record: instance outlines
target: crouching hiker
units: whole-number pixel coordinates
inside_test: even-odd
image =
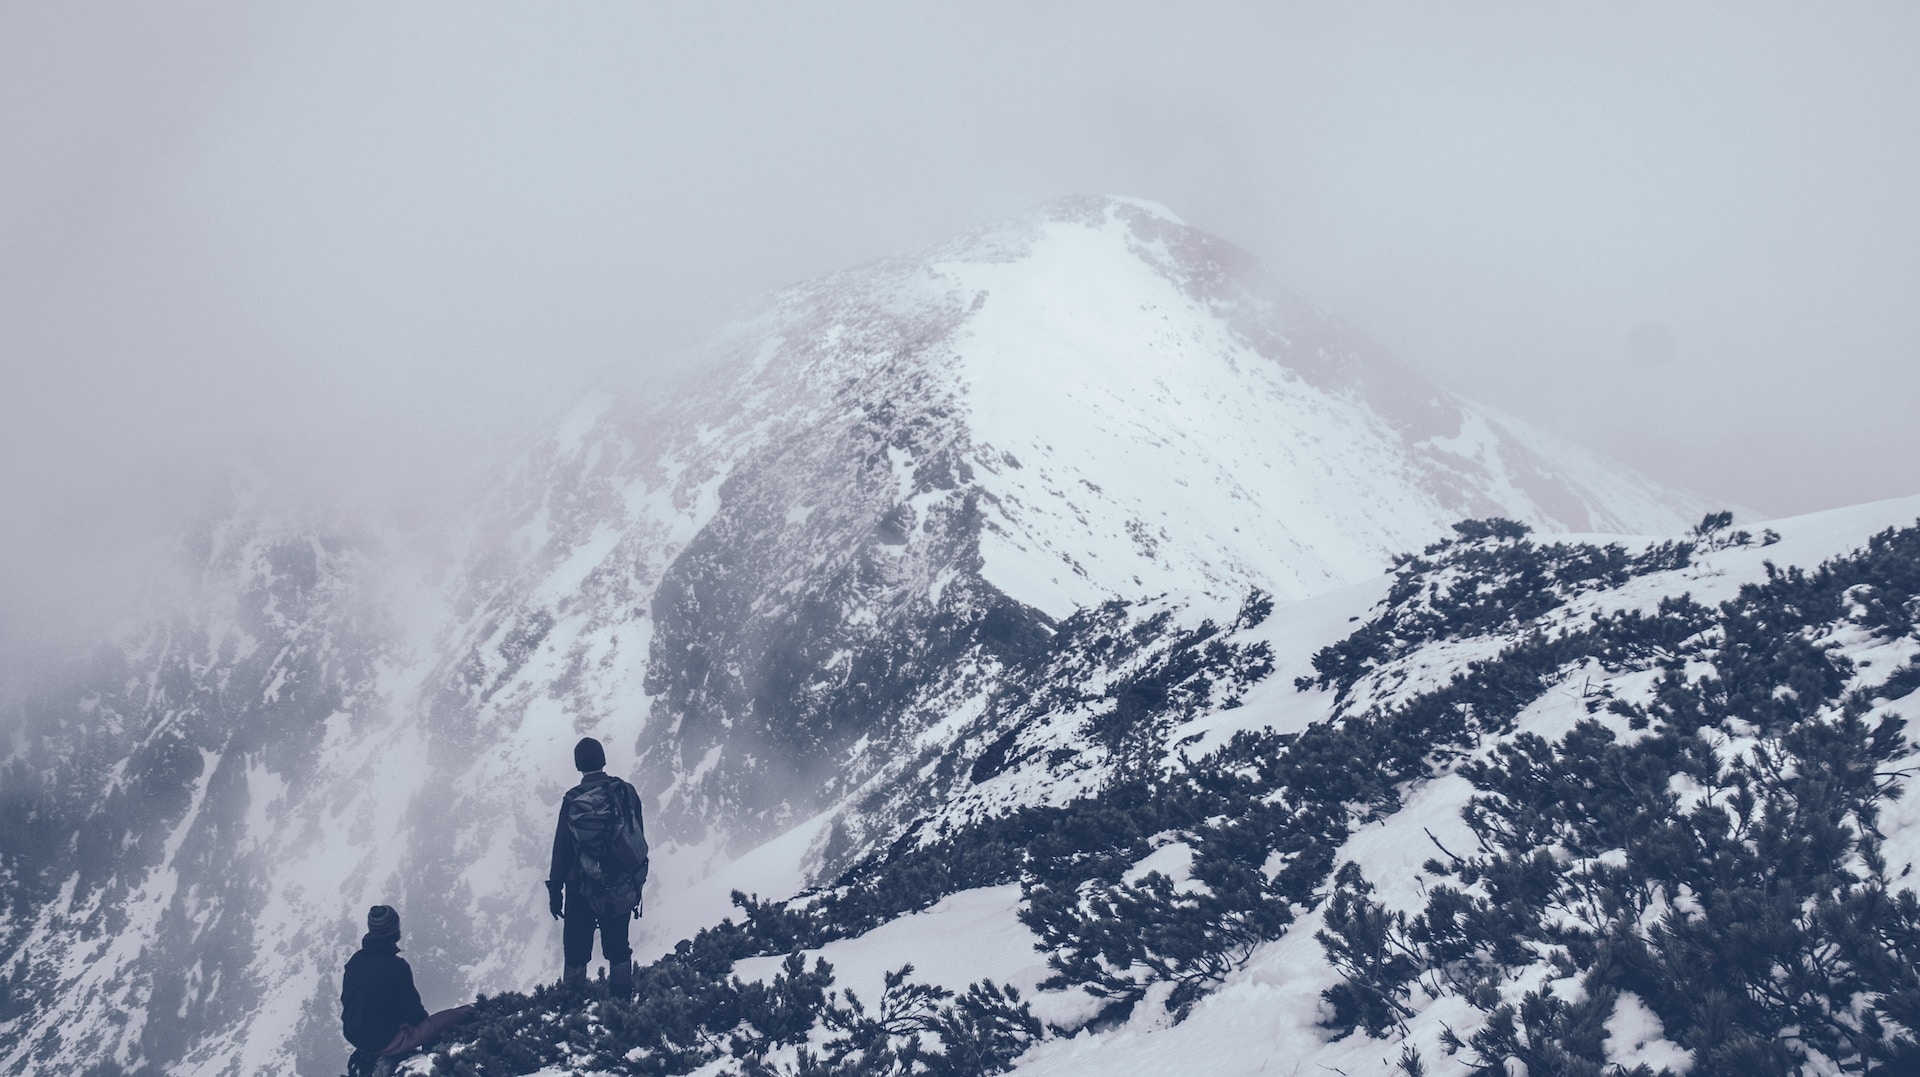
[[[386,904],[371,907],[361,947],[347,962],[342,981],[341,1003],[343,1035],[356,1048],[349,1060],[349,1077],[382,1077],[393,1072],[395,1060],[428,1044],[446,1030],[471,1016],[475,1007],[469,1004],[428,1014],[415,987],[409,963],[398,955],[401,930],[398,912]]]
[[[641,894],[649,868],[640,797],[630,783],[605,773],[605,754],[601,743],[591,737],[582,739],[574,748],[575,768],[584,774],[579,784],[566,793],[560,806],[547,885],[551,915],[563,921],[563,983],[574,988],[585,988],[594,935],[599,932],[602,952],[609,964],[608,988],[615,997],[629,997],[632,987],[630,920],[641,912]]]

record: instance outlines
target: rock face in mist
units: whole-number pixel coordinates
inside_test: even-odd
[[[173,614],[156,619],[69,673],[63,686],[23,706],[4,780],[7,993],[2,1011],[11,1073],[44,1062],[47,1072],[80,1069],[80,1062],[181,1059],[209,1030],[234,1028],[258,1019],[257,992],[274,988],[287,969],[256,960],[264,943],[303,951],[333,944],[333,932],[292,919],[264,920],[263,887],[288,864],[287,855],[352,801],[351,788],[326,778],[325,756],[367,724],[368,691],[389,635],[356,589],[358,552],[351,536],[268,526],[243,499],[220,521],[183,542],[184,591]]]
[[[181,601],[24,708],[13,735],[0,818],[5,908],[0,1053],[8,1067],[154,1066],[194,1073],[338,1072],[337,976],[367,904],[396,903],[428,1006],[552,977],[559,948],[539,884],[573,739],[595,733],[647,797],[658,858],[642,952],[718,911],[688,887],[746,849],[788,831],[800,866],[846,862],[942,799],[985,786],[1015,757],[1030,716],[988,700],[1037,670],[1069,668],[1102,603],[1175,595],[1235,604],[1256,588],[1282,604],[1380,574],[1393,551],[1420,548],[1462,517],[1506,516],[1545,531],[1676,532],[1704,506],[1433,388],[1273,282],[1244,253],[1141,202],[1072,198],[913,256],[878,262],[779,293],[712,345],[696,383],[590,398],[506,465],[488,497],[443,531],[378,539],[329,533],[244,501],[189,547]]]

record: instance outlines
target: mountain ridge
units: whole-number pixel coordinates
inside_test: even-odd
[[[1282,604],[1377,574],[1394,552],[1423,545],[1461,516],[1504,515],[1543,526],[1678,531],[1703,507],[1622,471],[1547,468],[1559,456],[1413,377],[1297,297],[1262,295],[1263,273],[1246,254],[1141,202],[1078,197],[939,246],[784,290],[721,338],[693,383],[663,399],[599,394],[511,462],[487,496],[442,536],[399,543],[358,535],[319,542],[302,528],[237,513],[222,533],[255,556],[256,571],[224,575],[204,557],[192,570],[259,621],[250,625],[201,614],[186,660],[135,652],[34,705],[36,718],[10,756],[6,961],[25,1008],[0,1029],[0,1054],[213,1073],[330,1067],[333,947],[355,936],[353,910],[381,901],[404,905],[423,991],[444,998],[550,978],[556,949],[536,885],[573,738],[597,732],[647,796],[660,856],[640,949],[657,952],[725,910],[725,894],[698,885],[765,841],[788,835],[774,879],[839,870],[877,853],[933,808],[915,767],[945,767],[943,789],[964,793],[987,748],[1004,740],[1003,762],[1037,759],[1019,739],[1052,719],[1010,703],[1009,686],[1087,662],[1059,639],[1115,648],[1144,622],[1163,626],[1124,646],[1156,677],[1204,655],[1211,639],[1181,619],[1204,607],[1228,624],[1255,589]],[[74,875],[43,840],[62,825],[100,846],[157,851]],[[125,698],[126,744],[99,740],[90,699]],[[171,1025],[118,1026],[105,1015],[157,1003],[184,1015]],[[101,1033],[87,1048],[63,1046],[61,1015]],[[134,691],[168,669],[183,703]],[[252,871],[223,874],[221,857],[242,849],[264,858]],[[1097,785],[1108,771],[1065,756],[1056,764]],[[150,894],[151,918],[127,918],[126,894]],[[118,796],[126,809],[88,815],[91,796]],[[167,962],[198,970],[173,995]],[[125,960],[98,964],[105,938]],[[306,655],[285,678],[275,659]],[[1117,741],[1111,759],[1145,749]]]
[[[1276,1058],[1346,1071],[1498,1076],[1518,1062],[1535,1072],[1682,1074],[1896,1071],[1920,1058],[1920,1043],[1899,1017],[1920,993],[1920,904],[1908,875],[1920,855],[1920,810],[1897,795],[1919,757],[1901,729],[1920,713],[1920,497],[1772,522],[1756,535],[1717,515],[1675,540],[1610,543],[1531,539],[1509,521],[1470,521],[1399,565],[1386,584],[1219,623],[1154,630],[1155,640],[1291,641],[1255,679],[1278,693],[1207,707],[1197,723],[1229,736],[1199,756],[1121,776],[1064,805],[1032,804],[884,854],[787,903],[736,897],[740,912],[644,970],[637,1004],[545,991],[488,1002],[481,1036],[427,1060],[461,1076],[501,1073],[1103,1073],[1149,1066],[1254,1074]],[[1172,749],[1193,727],[1176,692],[1128,717],[1127,726]],[[1079,648],[1120,677],[1095,693],[1116,706],[1156,663]],[[554,1015],[578,1012],[585,1035],[557,1043]],[[666,992],[686,998],[686,1008],[648,1005]]]

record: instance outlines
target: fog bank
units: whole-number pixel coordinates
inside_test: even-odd
[[[147,556],[189,520],[235,457],[262,459],[289,484],[374,511],[425,511],[503,441],[597,381],[648,386],[689,342],[750,296],[845,265],[923,244],[1070,191],[1145,196],[1242,245],[1444,384],[1611,453],[1665,480],[1780,514],[1914,492],[1919,451],[1920,289],[1920,17],[1913,9],[1626,5],[1575,13],[1523,6],[1210,5],[1198,14],[1147,4],[974,5],[950,11],[848,2],[825,11],[724,3],[678,12],[607,5],[353,4],[301,10],[207,3],[170,10],[88,3],[0,9],[0,364],[0,560],[0,679],[90,636],[126,605]]]

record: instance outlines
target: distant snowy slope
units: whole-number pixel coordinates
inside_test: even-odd
[[[1242,251],[1183,225],[1160,206],[1125,200],[1064,201],[1002,233],[936,253],[926,272],[971,307],[947,344],[987,509],[984,576],[1018,599],[1057,616],[1116,595],[1184,591],[1226,597],[1253,583],[1287,600],[1374,575],[1390,553],[1420,544],[1453,519],[1501,514],[1549,531],[1665,532],[1696,518],[1701,500],[1680,496],[1584,450],[1489,414],[1430,385],[1319,310],[1291,297]]]
[[[714,445],[782,444],[778,430],[813,427],[853,402],[900,435],[930,426],[943,432],[939,455],[887,446],[907,509],[921,510],[940,499],[927,480],[962,465],[985,498],[987,578],[1054,617],[1113,595],[1177,590],[1228,595],[1250,580],[1287,599],[1373,575],[1389,553],[1426,539],[1452,519],[1499,514],[1553,532],[1661,533],[1692,522],[1707,502],[1669,490],[1591,452],[1447,394],[1273,280],[1244,251],[1182,224],[1162,207],[1126,199],[1071,198],[912,257],[879,262],[780,294],[731,346],[751,358],[725,369],[723,416],[701,436]]]

